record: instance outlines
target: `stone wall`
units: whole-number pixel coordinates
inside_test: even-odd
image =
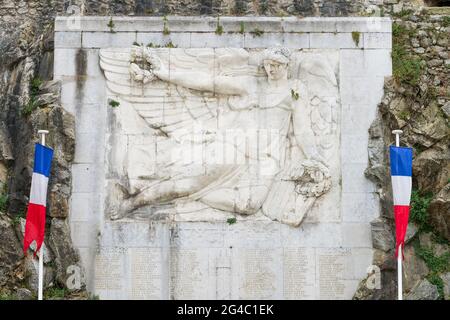
[[[382,218],[373,222],[372,232],[375,251],[374,262],[381,268],[383,281],[381,290],[367,291],[365,287],[357,293],[356,298],[396,298],[396,265],[392,258],[394,242],[393,234],[394,226],[387,150],[385,146],[394,142],[393,129],[401,128],[404,132],[401,138],[402,144],[413,148],[413,192],[411,213],[405,250],[404,275],[404,288],[408,298],[415,299],[433,299],[449,297],[448,275],[450,270],[449,231],[450,147],[449,113],[450,103],[450,62],[449,58],[450,30],[449,16],[431,16],[424,12],[413,14],[409,13],[393,22],[393,77],[386,80],[385,87],[385,95],[379,107],[378,119],[373,123],[370,130],[369,153],[370,165],[365,174],[380,185],[380,194],[382,209]]]

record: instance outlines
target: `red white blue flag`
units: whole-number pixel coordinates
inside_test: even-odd
[[[34,241],[36,241],[36,248],[35,253],[38,252],[44,240],[46,215],[46,210],[47,190],[50,171],[53,154],[53,150],[41,144],[36,143],[35,148],[34,167],[33,171],[30,195],[29,203],[27,211],[24,240],[24,253],[26,253],[30,245]]]
[[[397,256],[398,248],[401,244],[404,249],[404,241],[407,229],[410,208],[410,204],[412,185],[412,148],[402,147],[390,146],[390,156],[391,176],[393,195],[394,212],[396,228],[396,251],[395,255]]]

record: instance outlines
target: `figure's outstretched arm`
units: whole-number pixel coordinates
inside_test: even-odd
[[[177,85],[191,89],[202,91],[216,92],[221,94],[234,95],[244,95],[248,93],[243,83],[254,80],[250,77],[239,77],[219,76],[215,76],[205,72],[195,71],[177,71],[171,70],[161,62],[161,60],[150,52],[147,55],[147,60],[152,66],[154,75],[163,81],[169,82]]]
[[[295,138],[298,146],[300,147],[307,159],[318,160],[316,161],[324,162],[320,154],[315,141],[315,137],[311,125],[310,110],[308,93],[305,85],[298,85],[296,91],[297,89],[299,95],[297,100],[293,99],[294,105],[292,118],[293,122],[293,126]]]

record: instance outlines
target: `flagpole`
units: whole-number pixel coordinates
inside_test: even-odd
[[[43,278],[44,268],[43,264],[44,248],[44,243],[42,243],[39,253],[39,262],[38,283],[38,300],[43,300]],[[50,132],[47,130],[38,130],[38,134],[40,135],[40,141],[43,146],[45,146],[46,140],[45,141],[46,135]]]
[[[403,300],[402,287],[402,245],[400,244],[398,248],[397,262],[398,280],[398,300]],[[394,130],[391,132],[395,135],[396,141],[396,147],[400,147],[400,135],[404,132],[401,130]]]

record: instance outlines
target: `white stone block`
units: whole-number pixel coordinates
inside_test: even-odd
[[[259,36],[254,34],[246,33],[245,32],[244,41],[244,47],[247,48],[263,48],[272,47],[283,46],[284,40],[282,35],[278,33],[263,33]]]
[[[345,77],[341,77],[340,85],[341,101],[343,105],[355,104],[360,105],[372,105],[376,106],[381,100],[384,93],[383,89],[384,83],[384,76],[374,76],[370,74],[364,74],[360,76]]]
[[[342,192],[375,192],[375,185],[369,180],[364,176],[364,172],[368,165],[364,164],[352,164],[342,163]]]
[[[104,77],[99,65],[99,57],[97,49],[84,49],[78,48],[76,49],[60,48],[55,49],[54,64],[54,77],[66,77],[70,76],[75,77],[80,77],[84,80],[86,76],[93,77]]]
[[[119,247],[136,248],[142,247],[148,248],[169,247],[169,232],[168,225],[163,223],[155,223],[139,221],[124,221],[112,222],[109,221],[104,224],[99,241],[101,246],[107,248]]]
[[[72,192],[77,193],[77,192],[82,193],[94,192],[99,190],[98,178],[99,178],[96,174],[96,167],[98,166],[87,164],[72,164]]]
[[[282,34],[283,38],[283,46],[289,48],[295,49],[304,48],[308,48],[310,47],[309,40],[309,34],[305,33],[284,33]]]
[[[191,33],[190,39],[191,41],[191,47],[196,48],[208,48],[206,47],[215,48],[229,47],[232,48],[242,48],[244,45],[244,35],[237,33],[230,34],[224,33],[220,35],[213,33]]]
[[[77,57],[80,57],[79,53],[79,49],[57,48],[54,52],[54,77],[67,76],[73,76],[77,75],[77,65],[79,65],[78,60],[77,62]]]
[[[337,32],[337,21],[333,19],[327,19],[310,17],[306,18],[287,17],[283,19],[281,24],[284,32],[303,32],[307,33],[330,32],[332,33]]]
[[[73,243],[76,248],[86,248],[93,247],[96,238],[97,232],[97,226],[90,221],[88,222],[72,221],[70,224],[71,234]]]
[[[368,274],[367,272],[373,264],[373,248],[351,248],[351,254],[347,258],[347,265],[345,270],[344,277],[347,280],[360,280],[365,278]]]
[[[362,48],[364,43],[362,34],[360,34],[359,42],[353,40],[351,33],[310,33],[310,48],[323,48],[327,49],[334,48]]]
[[[371,228],[370,224],[366,223],[344,223],[341,225],[342,231],[342,246],[346,248],[351,248],[355,247],[362,248],[372,248],[371,232]]]
[[[369,49],[391,49],[392,47],[392,34],[390,33],[382,33],[376,32],[378,33],[364,33],[364,48]]]
[[[141,45],[147,46],[151,44],[155,46],[160,46],[165,47],[171,43],[176,47],[183,48],[189,48],[191,43],[191,33],[176,33],[172,32],[168,35],[165,35],[160,32],[158,33],[137,32],[136,42]]]
[[[341,134],[341,161],[346,164],[355,163],[363,164],[367,165],[368,161],[368,150],[367,152],[368,144],[368,140],[369,138],[366,130],[366,133],[360,134]]]
[[[390,76],[392,73],[391,52],[387,49],[378,49],[376,50],[341,50],[340,65],[340,78],[342,79],[348,77],[362,77],[360,76],[381,77]]]
[[[348,32],[375,33],[391,33],[391,26],[392,22],[390,18],[372,17],[345,17],[336,19],[336,32]]]
[[[137,41],[137,33],[133,32],[114,32],[116,33],[108,32],[83,32],[82,37],[82,48],[103,48],[110,47],[123,48],[127,48],[132,47],[133,43]]]
[[[341,134],[367,134],[368,129],[375,118],[377,110],[377,105],[373,104],[372,105],[348,104],[343,104],[342,107]]]
[[[78,105],[74,113],[76,116],[77,133],[82,134],[96,135],[97,136],[100,132],[104,132],[105,130],[107,120],[106,113],[106,109],[108,106],[97,104],[81,104],[79,107]]]
[[[54,39],[54,45],[55,49],[60,48],[77,48],[81,47],[81,32],[55,32]]]
[[[90,164],[98,163],[99,164],[104,164],[104,154],[103,150],[104,148],[104,144],[102,140],[98,139],[92,139],[92,133],[81,133],[77,132],[76,136],[75,155],[74,159],[74,163],[81,164],[81,163]]]
[[[380,210],[379,197],[376,193],[364,193],[357,192],[353,193],[342,193],[342,222],[370,222],[377,218],[380,214]]]
[[[340,223],[304,223],[297,230],[292,230],[292,227],[286,226],[281,226],[281,239],[283,247],[324,247],[326,248],[340,246],[342,242]]]
[[[70,201],[70,209],[71,207],[70,216],[70,222],[86,222],[98,219],[96,215],[97,213],[95,209],[97,207],[96,204],[100,200],[100,196],[92,193],[72,193]]]

